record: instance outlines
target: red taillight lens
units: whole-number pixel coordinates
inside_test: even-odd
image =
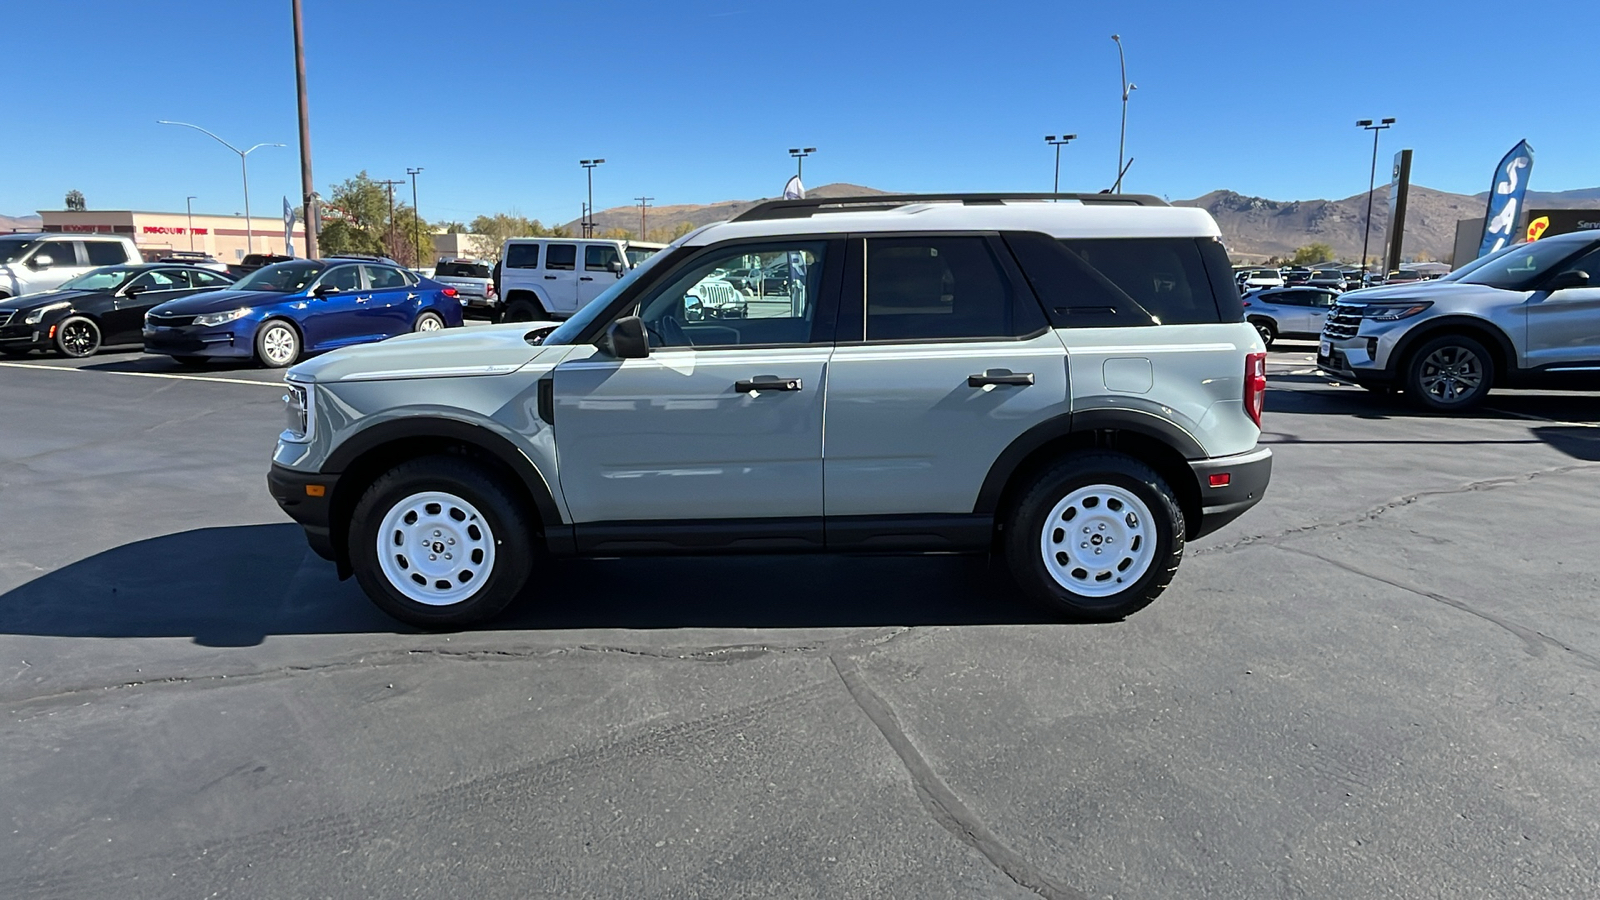
[[[452,287],[447,287],[442,289],[442,294],[447,297],[456,297],[458,294],[458,290]]]
[[[1246,356],[1243,400],[1245,409],[1257,426],[1261,426],[1265,392],[1267,385],[1265,370],[1266,353],[1250,353]]]

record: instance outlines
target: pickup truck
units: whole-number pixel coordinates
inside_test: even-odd
[[[286,255],[266,253],[262,254],[252,253],[244,256],[240,262],[226,266],[227,273],[236,279],[269,265],[290,260],[294,258]]]
[[[466,315],[479,315],[492,319],[497,317],[500,307],[500,303],[489,263],[483,260],[469,259],[445,259],[438,262],[432,275],[433,279],[456,289]]]

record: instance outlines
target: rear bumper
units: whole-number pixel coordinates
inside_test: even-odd
[[[1271,477],[1272,455],[1270,448],[1259,447],[1247,453],[1201,460],[1191,460],[1189,464],[1195,476],[1201,499],[1202,515],[1199,526],[1191,535],[1196,538],[1209,534],[1228,524],[1258,503],[1264,494]],[[1212,487],[1213,476],[1225,476],[1227,484]]]
[[[336,562],[337,556],[331,537],[331,503],[338,476],[303,472],[272,464],[267,480],[270,493],[283,511],[303,528],[309,545],[320,557]],[[320,487],[320,496],[312,495]]]

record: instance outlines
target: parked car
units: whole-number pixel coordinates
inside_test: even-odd
[[[1263,341],[1269,349],[1278,338],[1319,340],[1327,313],[1339,295],[1336,291],[1307,287],[1286,287],[1255,291],[1243,299],[1246,320],[1256,327]]]
[[[1249,271],[1240,283],[1241,293],[1270,288],[1284,287],[1283,277],[1274,269],[1258,269]]]
[[[987,553],[1000,546],[1017,585],[1062,616],[1115,620],[1149,604],[1173,579],[1186,542],[1216,530],[1258,502],[1269,483],[1271,450],[1258,444],[1267,358],[1257,332],[1244,321],[1216,223],[1203,209],[1173,208],[1154,197],[1083,194],[1070,204],[1007,200],[994,194],[771,201],[680,238],[546,334],[515,323],[328,354],[286,374],[289,425],[278,441],[268,482],[281,507],[304,527],[309,543],[391,615],[422,627],[453,627],[495,616],[543,570],[542,557],[685,553],[933,551]],[[794,291],[784,313],[708,321],[688,301],[709,275],[754,254],[794,259]]]
[[[202,252],[172,251],[170,254],[156,258],[155,262],[180,264],[194,266],[225,274],[228,272],[228,265]]]
[[[1480,404],[1494,386],[1594,387],[1600,361],[1600,235],[1587,231],[1542,238],[1537,242],[1511,245],[1473,262],[1438,280],[1395,283],[1342,296],[1329,315],[1319,349],[1318,366],[1335,377],[1375,390],[1402,389],[1410,400],[1432,411],[1458,411]]]
[[[1285,270],[1281,273],[1284,280],[1285,285],[1289,286],[1302,285],[1306,283],[1312,278],[1313,272],[1311,269],[1302,267],[1293,267]]]
[[[497,318],[500,308],[499,297],[495,286],[490,264],[483,260],[450,258],[439,260],[434,269],[433,280],[456,288],[465,313],[478,313],[490,319]]]
[[[290,261],[295,258],[280,254],[264,253],[253,253],[245,255],[239,262],[227,266],[228,272],[237,279],[239,279],[264,267],[286,261]]]
[[[499,293],[504,305],[503,318],[508,321],[536,321],[567,318],[586,305],[620,278],[632,267],[626,252],[630,242],[607,239],[532,238],[511,238],[502,247]]]
[[[1313,287],[1324,288],[1339,291],[1347,290],[1348,284],[1344,272],[1332,269],[1319,269],[1313,271],[1311,277],[1307,280],[1306,284]]]
[[[52,233],[0,235],[0,299],[51,290],[96,268],[115,265],[136,265],[143,261],[131,238],[111,235]]]
[[[396,266],[380,263],[327,259],[290,261],[267,266],[238,281],[229,290],[163,303],[145,316],[143,338],[146,352],[171,356],[184,365],[201,365],[213,359],[254,359],[261,365],[277,368],[293,364],[305,354],[380,340],[413,331],[426,332],[462,325],[461,305],[455,288],[421,278]]]
[[[143,317],[149,309],[166,301],[227,287],[233,282],[227,275],[189,266],[149,264],[98,268],[68,281],[56,289],[0,301],[0,352],[15,357],[37,349],[75,358],[91,356],[102,347],[141,343]]]

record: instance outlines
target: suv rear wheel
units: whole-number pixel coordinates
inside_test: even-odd
[[[403,463],[378,478],[359,499],[350,520],[347,550],[355,576],[372,601],[395,619],[423,628],[455,627],[483,621],[501,612],[521,591],[531,573],[535,526],[495,475],[469,460],[447,456],[431,456]]]
[[[521,322],[544,321],[549,318],[548,313],[537,300],[531,300],[523,297],[519,297],[508,302],[502,315],[501,322]]]
[[[1184,550],[1186,523],[1170,487],[1155,471],[1133,458],[1117,453],[1095,452],[1069,457],[1038,476],[1023,494],[1006,523],[1005,552],[1011,573],[1023,590],[1042,604],[1076,619],[1101,621],[1122,618],[1140,609],[1160,595],[1174,577]]]
[[[1443,412],[1462,411],[1477,405],[1488,395],[1494,380],[1494,361],[1483,345],[1472,338],[1461,335],[1446,335],[1424,342],[1407,360],[1405,371],[1406,394],[1425,409]]]

